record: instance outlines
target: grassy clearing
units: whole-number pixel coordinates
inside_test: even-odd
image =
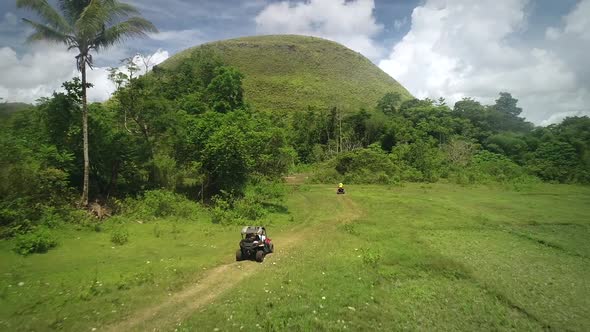
[[[380,186],[350,186],[348,198],[355,202],[363,213],[355,222],[342,224],[320,235],[322,240],[312,237],[306,245],[292,252],[288,261],[277,261],[265,266],[263,274],[245,280],[238,287],[179,325],[169,328],[185,330],[225,330],[248,329],[253,326],[265,330],[371,330],[375,328],[383,330],[538,330],[546,328],[583,331],[589,328],[590,290],[585,282],[590,276],[589,252],[585,239],[589,236],[590,188],[542,185],[525,192],[508,191],[501,188],[465,188],[449,185],[435,184],[388,188]],[[312,191],[325,191],[327,202],[342,199],[330,196],[332,188],[317,185]],[[572,226],[577,235],[572,237]]]
[[[212,225],[205,214],[191,222],[169,219],[158,219],[141,225],[132,219],[123,224],[129,234],[129,242],[119,247],[111,242],[111,232],[118,224],[106,224],[102,232],[60,230],[60,245],[46,254],[23,257],[10,252],[11,242],[0,242],[0,330],[86,330],[124,320],[141,310],[168,300],[202,279],[213,267],[226,264],[231,272],[252,271],[233,285],[228,277],[220,278],[219,282],[230,283],[226,291],[179,320],[162,316],[140,328],[193,331],[254,329],[299,331],[318,330],[535,330],[546,329],[584,331],[590,329],[590,287],[586,281],[590,278],[590,250],[587,240],[590,233],[590,187],[539,185],[521,192],[491,187],[465,187],[443,184],[412,184],[401,187],[371,186],[349,186],[347,196],[335,196],[333,186],[313,185],[296,185],[286,202],[288,210],[268,216],[270,234],[275,240],[279,253],[268,257],[263,265],[252,262],[233,263],[239,228]],[[294,235],[297,240],[286,249],[280,245]]]
[[[239,226],[224,226],[211,224],[209,217],[205,211],[191,222],[170,218],[161,218],[140,224],[137,219],[103,223],[100,233],[88,229],[76,230],[72,226],[54,230],[59,240],[59,246],[45,254],[37,254],[24,257],[11,252],[13,241],[0,241],[0,300],[3,304],[0,308],[0,330],[41,330],[54,329],[77,330],[101,326],[137,310],[162,300],[199,278],[207,269],[220,264],[231,262],[239,235]],[[292,227],[288,213],[271,214],[266,224],[274,225],[273,230]],[[113,234],[118,234],[122,230],[128,234],[128,242],[122,245],[112,243]]]

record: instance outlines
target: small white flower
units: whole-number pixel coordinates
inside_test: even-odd
[[[151,263],[148,259],[148,261],[146,261],[146,264],[150,264]]]
[[[348,306],[348,309],[352,311],[356,311],[356,309],[354,307]]]
[[[324,296],[322,296],[322,300],[325,300],[327,298]]]
[[[25,283],[21,281],[21,282],[18,283],[19,288],[20,287],[24,286]]]

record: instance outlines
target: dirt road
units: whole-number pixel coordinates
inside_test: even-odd
[[[158,331],[169,328],[186,318],[192,313],[207,305],[224,293],[230,290],[248,277],[257,273],[263,268],[262,264],[266,264],[274,259],[288,256],[289,251],[305,239],[309,239],[310,234],[325,234],[325,231],[341,224],[353,221],[359,217],[361,212],[352,199],[348,196],[337,196],[341,212],[328,221],[315,225],[312,230],[290,232],[273,238],[276,248],[275,253],[268,255],[264,263],[260,264],[253,261],[247,261],[237,262],[221,265],[209,271],[196,283],[189,286],[177,293],[172,295],[169,300],[138,311],[119,323],[106,327],[105,331]],[[233,255],[233,250],[228,250],[228,255]]]

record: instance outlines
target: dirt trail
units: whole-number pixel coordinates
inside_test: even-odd
[[[297,173],[299,174],[295,174],[288,176],[287,176],[284,178],[286,183],[291,185],[304,184],[306,179],[308,178],[308,174],[306,173]]]
[[[327,229],[336,227],[341,224],[350,222],[360,217],[361,211],[349,196],[337,196],[342,205],[341,213],[328,221],[312,226],[314,231],[299,231],[290,232],[281,236],[273,237],[273,241],[277,247],[275,253],[268,255],[264,263],[260,264],[252,261],[237,262],[221,265],[208,271],[199,281],[172,295],[169,300],[144,309],[134,313],[123,321],[105,328],[104,331],[159,331],[163,329],[168,329],[184,319],[197,310],[210,303],[222,294],[236,286],[243,280],[261,270],[267,262],[287,255],[298,243],[302,243],[304,239],[308,239],[310,234],[322,234]]]

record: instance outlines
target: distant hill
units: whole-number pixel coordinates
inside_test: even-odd
[[[28,104],[24,103],[0,103],[0,118],[4,118],[8,117],[14,113],[20,111],[24,110],[33,106],[33,105]]]
[[[400,84],[362,55],[337,43],[319,38],[293,35],[271,35],[240,38],[209,43],[185,50],[175,55],[160,66],[172,70],[185,61],[190,61],[194,51],[200,48],[211,49],[218,53],[226,64],[236,67],[245,75],[244,86],[246,101],[261,110],[281,110],[290,112],[305,109],[310,105],[320,107],[341,106],[346,109],[357,110],[362,107],[371,109],[386,92],[398,92],[406,99],[412,98],[411,94]]]

